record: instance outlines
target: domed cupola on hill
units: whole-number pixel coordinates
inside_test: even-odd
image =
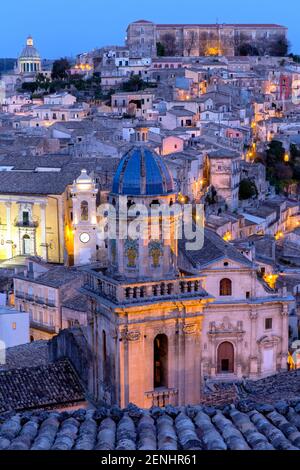
[[[19,72],[24,74],[29,73],[37,73],[41,71],[41,58],[39,53],[34,46],[33,38],[29,35],[26,41],[26,44],[21,53],[18,60],[18,68]]]
[[[178,219],[178,215],[173,214],[171,209],[177,198],[174,188],[172,176],[166,164],[161,157],[148,147],[144,145],[136,145],[125,154],[120,163],[113,181],[112,191],[109,199],[111,204],[115,207],[117,224],[117,234],[116,239],[110,240],[109,249],[110,268],[123,277],[136,279],[147,278],[160,278],[164,276],[173,276],[177,271],[176,263],[177,257],[177,245],[176,234]],[[126,211],[127,236],[122,238],[119,232]],[[129,231],[135,222],[139,227],[139,233],[135,238]],[[169,236],[165,236],[164,227],[170,227]],[[169,209],[169,213],[163,212]]]

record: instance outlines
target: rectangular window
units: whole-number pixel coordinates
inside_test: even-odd
[[[48,300],[51,305],[55,305],[55,292],[53,290],[49,290],[48,293]]]
[[[23,211],[22,217],[23,219],[23,224],[24,226],[28,226],[29,224],[29,212],[27,211]]]
[[[266,319],[265,320],[265,329],[267,330],[271,330],[272,328],[272,318],[268,318]]]
[[[16,322],[13,322],[12,325],[12,329],[15,330],[16,330],[17,327]]]

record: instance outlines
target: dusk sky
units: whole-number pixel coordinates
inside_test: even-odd
[[[294,52],[300,53],[300,35],[299,31],[300,19],[299,0],[288,0],[284,2],[277,0],[252,0],[248,2],[240,0],[216,0],[209,2],[201,2],[201,0],[189,0],[185,2],[173,0],[102,0],[1,0],[0,57],[17,57],[20,52],[28,34],[31,34],[40,53],[43,58],[53,58],[74,55],[103,45],[124,43],[126,26],[132,21],[140,19],[147,19],[159,23],[215,23],[218,19],[218,23],[278,23],[289,27],[289,38]]]

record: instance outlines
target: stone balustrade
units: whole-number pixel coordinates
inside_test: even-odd
[[[183,297],[187,297],[199,295],[203,292],[203,278],[195,277],[187,277],[167,280],[163,281],[141,282],[122,284],[124,283],[113,282],[109,279],[97,273],[96,275],[90,274],[86,275],[85,289],[93,292],[98,295],[105,297],[114,301],[125,303],[130,303],[155,299],[156,297],[161,298],[170,298],[178,296]]]
[[[147,398],[151,399],[152,403],[152,406],[164,407],[168,405],[174,405],[176,397],[178,393],[178,390],[173,388],[172,389],[166,388],[159,388],[152,391],[146,392],[146,394]]]

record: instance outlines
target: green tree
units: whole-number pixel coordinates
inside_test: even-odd
[[[24,82],[22,85],[22,90],[25,91],[32,93],[34,93],[38,88],[38,86],[36,82]]]
[[[205,198],[205,202],[209,205],[211,205],[216,204],[218,199],[217,196],[217,192],[213,185],[211,186],[208,191]]]
[[[299,63],[300,63],[300,55],[296,55],[296,54],[291,53],[287,56],[291,58],[292,58],[294,62]]]
[[[123,91],[130,92],[134,92],[139,91],[144,89],[149,85],[144,81],[143,81],[139,75],[133,75],[130,79],[122,84],[122,87]]]
[[[274,40],[275,41],[271,44],[270,51],[270,55],[273,56],[279,57],[283,57],[287,55],[289,51],[290,45],[288,41],[285,36],[280,36],[278,39]]]
[[[165,47],[161,42],[157,42],[156,46],[157,50],[157,56],[161,57],[164,56],[165,56]]]
[[[241,200],[245,200],[249,199],[253,197],[257,197],[258,195],[258,191],[256,186],[254,182],[249,179],[244,179],[240,181],[239,190],[239,199]]]
[[[282,142],[274,140],[269,143],[269,145],[266,153],[267,158],[266,160],[267,166],[270,166],[279,162],[282,162],[284,157],[285,151],[284,146],[283,148]]]
[[[47,91],[49,89],[50,85],[50,79],[44,75],[40,73],[36,75],[36,82],[38,89],[42,89]]]
[[[285,154],[286,152],[281,142],[274,140],[269,143],[268,148],[266,152],[266,172],[267,178],[274,187],[275,185],[276,192],[279,193],[283,191],[293,182],[293,178],[297,178],[299,173],[295,169],[295,161],[291,153],[289,159],[285,161]]]
[[[68,78],[68,72],[71,66],[69,62],[66,58],[62,58],[58,60],[57,60],[53,63],[52,72],[52,78],[53,80],[60,79],[64,80],[64,79]]]
[[[254,46],[248,43],[243,43],[239,48],[239,55],[242,56],[258,56],[259,54],[259,53],[258,49]]]

